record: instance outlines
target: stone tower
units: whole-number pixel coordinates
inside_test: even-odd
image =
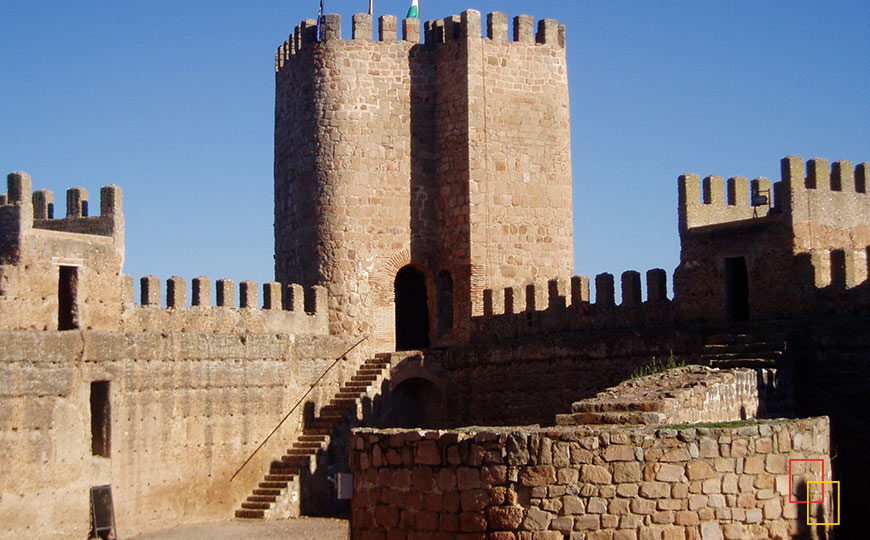
[[[510,39],[506,14],[490,13],[486,20],[486,35],[482,38],[480,13],[469,9],[460,16],[425,22],[422,34],[418,19],[403,19],[400,40],[395,16],[381,16],[374,40],[372,18],[364,13],[353,16],[353,39],[342,40],[339,15],[324,15],[319,41],[315,21],[303,21],[276,54],[275,189],[275,276],[279,282],[327,286],[331,331],[370,334],[374,341],[403,349],[450,342],[467,334],[469,317],[482,311],[482,290],[571,275],[573,266],[572,203],[568,88],[564,28],[552,19],[534,23],[530,16],[515,16]]]

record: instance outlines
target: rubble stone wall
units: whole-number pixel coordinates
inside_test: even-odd
[[[807,526],[807,505],[788,501],[805,501],[808,481],[831,480],[828,419],[820,417],[800,420],[774,420],[721,426],[645,427],[512,428],[441,431],[355,430],[351,443],[354,478],[351,530],[353,540],[394,538],[439,539],[453,538],[513,540],[614,539],[624,540],[785,538],[816,535],[822,527]],[[825,504],[809,505],[810,522],[827,523],[837,518],[831,511],[832,491],[828,485]],[[811,499],[821,498],[820,484],[811,484]]]

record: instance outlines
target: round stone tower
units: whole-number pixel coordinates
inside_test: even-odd
[[[397,40],[397,18],[381,16],[375,41],[371,16],[354,15],[352,40],[342,40],[338,15],[324,15],[319,41],[315,21],[304,21],[277,52],[275,148],[275,239],[276,279],[283,283],[327,286],[332,332],[370,335],[375,343],[407,350],[460,340],[469,332],[470,317],[481,311],[483,290],[572,275],[573,253],[568,89],[563,29],[554,20],[540,20],[536,34],[531,16],[515,17],[513,39],[508,39],[508,20],[503,13],[488,14],[486,38],[481,36],[481,14],[470,10],[460,15],[425,23],[423,44],[418,19],[402,20],[402,40]]]

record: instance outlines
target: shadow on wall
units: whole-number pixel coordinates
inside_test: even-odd
[[[794,538],[802,539],[823,540],[836,540],[837,536],[833,529],[828,526],[822,524],[831,522],[832,516],[830,505],[826,509],[826,505],[820,504],[811,505],[804,503],[793,503],[798,505],[797,530]],[[802,480],[797,482],[794,494],[797,500],[805,500],[808,494],[807,489],[807,483]],[[807,514],[809,510],[813,514],[808,518]],[[810,493],[811,498],[814,500],[817,498]],[[830,498],[827,498],[826,504],[830,502]],[[808,523],[814,523],[810,526]],[[835,508],[832,512],[836,512]]]
[[[310,469],[305,468],[301,471],[299,480],[300,492],[300,514],[308,516],[349,516],[349,501],[337,499],[336,483],[337,473],[350,473],[348,460],[351,428],[360,427],[442,429],[447,426],[446,404],[442,392],[435,383],[420,377],[410,377],[391,389],[390,380],[384,380],[377,395],[363,399],[357,415],[350,414],[342,420],[331,434],[329,445],[317,452],[314,466]],[[314,403],[305,403],[303,415],[305,426],[311,425],[315,417]]]

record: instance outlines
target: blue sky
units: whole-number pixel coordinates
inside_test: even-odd
[[[35,188],[52,189],[62,214],[65,189],[78,184],[88,189],[96,208],[100,186],[113,182],[123,187],[127,229],[126,272],[138,278],[144,275],[270,280],[273,276],[272,149],[274,93],[274,50],[302,19],[316,17],[318,1],[77,1],[3,0],[0,4],[0,171],[24,170],[32,174]],[[567,28],[572,117],[576,273],[591,274],[660,267],[672,272],[679,260],[676,214],[676,177],[683,173],[779,177],[779,159],[787,154],[870,162],[870,52],[866,31],[870,2],[535,1],[421,1],[422,19],[441,18],[469,8],[559,19]],[[349,37],[351,14],[367,10],[368,1],[326,1],[326,11],[342,13],[345,37]],[[405,16],[410,0],[375,0],[375,13]]]

